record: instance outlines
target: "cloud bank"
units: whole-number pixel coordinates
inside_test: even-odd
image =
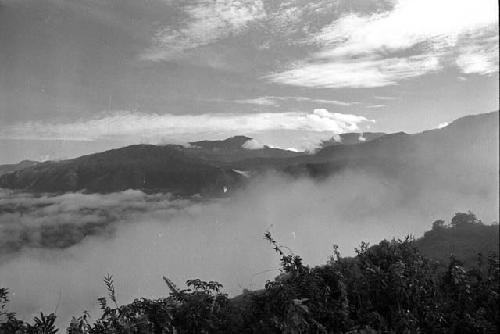
[[[351,170],[320,182],[307,178],[296,179],[280,175],[267,175],[252,181],[246,188],[234,193],[231,198],[210,200],[190,199],[179,200],[163,194],[149,195],[133,190],[106,195],[88,194],[34,195],[0,191],[0,285],[12,290],[10,307],[26,319],[41,311],[52,312],[59,302],[59,324],[67,323],[71,316],[89,310],[94,318],[98,315],[96,298],[105,294],[102,278],[107,272],[114,275],[120,304],[126,303],[137,297],[157,297],[167,295],[167,290],[160,277],[166,275],[180,285],[187,279],[196,278],[221,281],[230,294],[237,294],[244,288],[257,289],[278,273],[279,259],[263,238],[263,233],[269,229],[275,238],[301,256],[309,265],[324,263],[332,251],[332,244],[338,244],[344,255],[350,255],[362,240],[374,243],[384,238],[401,237],[409,233],[419,236],[430,227],[433,219],[448,219],[456,212],[471,209],[487,223],[498,219],[498,199],[497,186],[480,175],[472,181],[458,178],[456,183],[441,182],[439,178],[417,179]]]
[[[193,115],[155,114],[124,112],[119,112],[96,119],[75,121],[70,123],[27,122],[0,128],[0,138],[5,139],[66,140],[85,141],[108,140],[120,141],[131,144],[144,143],[184,142],[216,138],[220,139],[236,135],[261,134],[271,133],[276,131],[287,132],[299,131],[307,133],[321,133],[322,137],[347,132],[360,131],[373,122],[364,117],[351,114],[333,113],[329,112],[325,109],[316,109],[311,113],[301,112],[255,113],[251,114],[221,113]],[[304,142],[303,146],[310,146],[310,142]],[[264,144],[274,144],[263,141]]]

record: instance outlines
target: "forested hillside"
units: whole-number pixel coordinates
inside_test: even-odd
[[[463,262],[464,266],[470,268],[477,264],[478,261],[485,261],[488,254],[491,252],[498,254],[499,242],[499,227],[498,223],[491,225],[484,224],[471,212],[456,214],[448,225],[442,220],[438,220],[433,223],[432,230],[426,232],[422,238],[418,239],[415,243],[417,247],[423,255],[435,260],[444,265],[449,261],[450,255]]]

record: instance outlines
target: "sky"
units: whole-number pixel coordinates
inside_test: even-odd
[[[236,135],[247,135],[266,145],[304,150],[313,148],[319,141],[340,133],[373,131],[413,133],[437,127],[462,116],[498,110],[499,89],[498,82],[498,5],[496,0],[282,0],[0,0],[0,163],[12,163],[25,159],[43,160],[67,158],[120,146],[143,143],[155,144],[176,143],[205,139],[221,139]]]

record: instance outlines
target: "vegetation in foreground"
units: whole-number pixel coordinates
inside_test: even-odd
[[[88,313],[72,320],[67,329],[68,334],[144,333],[148,334],[183,333],[417,333],[497,333],[500,326],[499,295],[498,225],[484,225],[471,213],[458,213],[449,225],[437,220],[424,237],[416,241],[409,237],[402,240],[383,241],[373,247],[363,242],[353,258],[342,258],[335,246],[333,255],[326,265],[312,268],[304,264],[300,256],[290,253],[276,242],[268,232],[265,237],[281,258],[281,274],[272,281],[268,281],[263,290],[245,293],[232,299],[222,292],[222,285],[214,281],[188,280],[186,289],[179,289],[169,279],[163,278],[170,291],[169,297],[157,299],[137,299],[127,305],[117,305],[113,277],[107,276],[104,281],[109,295],[98,300],[102,310],[100,318],[92,322]],[[2,287],[0,291],[0,333],[41,334],[53,334],[59,331],[54,325],[56,314],[40,315],[31,323],[23,322],[7,310],[8,291]],[[449,255],[440,253],[447,250],[444,246],[461,247],[457,253],[465,257],[468,263],[464,264],[452,255],[445,266],[439,259]],[[475,253],[476,261],[471,262],[471,253],[478,249],[484,250],[485,241],[493,234],[492,254]]]

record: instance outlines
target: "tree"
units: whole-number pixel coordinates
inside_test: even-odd
[[[463,226],[467,224],[474,224],[481,223],[481,222],[476,216],[476,215],[469,211],[470,212],[464,213],[456,213],[452,219],[451,224],[452,227],[456,227]]]
[[[445,221],[443,220],[435,220],[432,225],[432,231],[441,230],[445,228]]]

